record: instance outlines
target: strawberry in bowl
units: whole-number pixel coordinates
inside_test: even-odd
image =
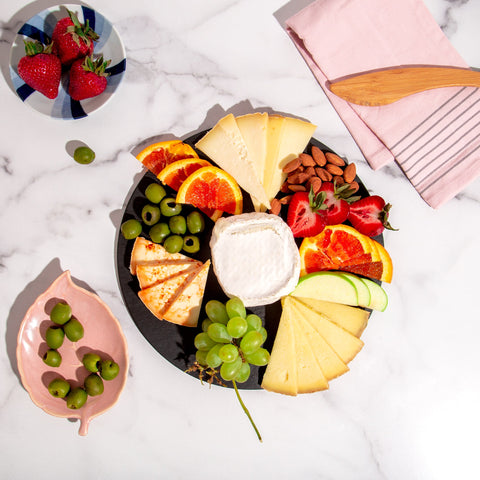
[[[101,94],[107,88],[107,79],[108,73],[105,71],[111,61],[104,61],[103,56],[94,61],[92,57],[87,57],[75,61],[72,65],[70,72],[68,92],[72,99],[79,101],[88,98],[94,97]]]

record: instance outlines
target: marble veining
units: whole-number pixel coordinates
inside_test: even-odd
[[[0,335],[4,342],[0,352],[0,479],[51,478],[57,471],[67,471],[69,478],[109,478],[188,479],[255,478],[343,480],[436,480],[480,477],[477,455],[480,398],[478,297],[480,185],[479,179],[436,212],[423,202],[396,164],[373,172],[283,29],[283,21],[310,0],[230,0],[226,2],[116,1],[97,0],[90,4],[113,23],[125,44],[128,69],[116,95],[101,109],[82,121],[57,121],[24,106],[10,88],[8,66],[10,46],[20,25],[34,14],[53,3],[41,0],[26,5],[19,0],[0,3],[1,98],[0,189],[0,286]],[[391,222],[399,231],[385,233],[385,243],[394,261],[394,280],[386,288],[390,302],[386,313],[374,313],[363,336],[365,346],[351,364],[349,373],[331,382],[330,391],[290,398],[261,391],[246,391],[241,394],[265,440],[260,444],[231,390],[204,385],[177,369],[154,350],[133,323],[121,297],[115,270],[115,244],[125,202],[144,172],[133,155],[150,142],[175,137],[183,138],[210,127],[228,111],[238,115],[252,111],[280,112],[304,118],[317,125],[316,138],[357,165],[357,171],[371,193],[382,195],[392,204]],[[33,404],[20,382],[15,355],[17,332],[29,305],[67,268],[81,286],[97,293],[111,308],[127,338],[131,363],[126,388],[114,408],[92,421],[87,438],[78,437],[78,423],[49,416]],[[480,67],[479,32],[480,2],[471,0],[424,0],[438,24],[470,65]],[[71,152],[78,141],[93,147],[98,157],[87,167],[73,162]]]

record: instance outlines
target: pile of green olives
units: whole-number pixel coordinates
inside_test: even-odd
[[[72,316],[72,311],[70,306],[64,302],[58,302],[53,308],[50,314],[50,320],[55,324],[47,328],[45,338],[48,348],[43,357],[44,363],[52,367],[60,367],[62,360],[61,354],[57,351],[63,344],[65,336],[72,342],[76,342],[84,337],[84,329],[81,323],[76,318]]]
[[[83,356],[82,362],[84,366],[90,373],[85,379],[83,386],[80,386],[72,388],[71,384],[65,379],[58,377],[51,381],[48,386],[49,393],[56,398],[62,398],[66,400],[67,408],[74,409],[79,409],[85,404],[89,396],[96,396],[101,395],[104,391],[104,385],[103,380],[109,381],[115,379],[119,372],[119,365],[115,362],[111,360],[103,359],[98,355],[94,353],[88,353]]]
[[[203,214],[196,210],[190,212],[187,216],[182,215],[183,206],[175,202],[175,198],[167,196],[167,192],[163,186],[157,183],[151,183],[146,187],[145,196],[149,202],[142,208],[141,217],[143,224],[149,228],[149,236],[154,243],[162,244],[169,253],[177,253],[183,251],[190,254],[194,254],[200,250],[200,242],[197,235],[203,232],[205,225]],[[130,240],[139,236],[143,228],[142,223],[136,219],[129,219],[122,224],[121,231],[125,239]]]

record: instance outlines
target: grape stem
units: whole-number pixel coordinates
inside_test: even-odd
[[[237,387],[235,380],[232,380],[232,381],[235,391],[237,397],[241,406],[248,418],[255,431],[260,442],[263,442],[262,438],[251,416],[249,411],[242,400]]]

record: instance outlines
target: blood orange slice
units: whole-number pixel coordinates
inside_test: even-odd
[[[179,140],[170,140],[161,142],[155,143],[147,147],[138,154],[136,158],[147,168],[157,176],[163,168],[175,161],[187,158],[198,158],[198,155],[191,146]]]
[[[233,177],[222,169],[212,166],[207,166],[197,170],[192,174],[183,182],[178,191],[176,201],[178,203],[186,203],[191,204],[204,211],[204,209],[218,210],[232,214],[240,214],[243,210],[243,198],[242,193],[237,183]]]
[[[391,281],[393,269],[391,259],[384,247],[374,240],[360,233],[352,227],[344,225],[327,226],[318,236],[305,238],[300,246],[301,268],[301,275],[326,270],[334,270],[347,271],[367,277],[387,282]]]
[[[200,168],[211,165],[211,163],[206,160],[195,158],[189,158],[187,159],[179,160],[172,163],[163,168],[157,176],[158,179],[178,192],[179,189],[184,180],[190,175]]]

